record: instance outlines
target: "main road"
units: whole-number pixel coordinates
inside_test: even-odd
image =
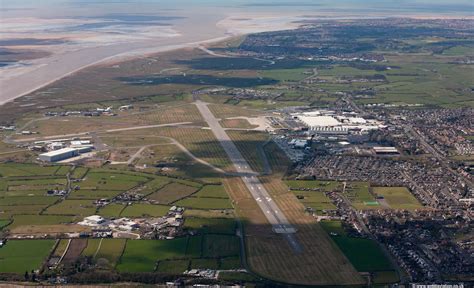
[[[293,250],[298,253],[302,251],[301,247],[294,237],[294,233],[296,233],[296,229],[291,225],[286,217],[274,201],[257,176],[258,174],[251,169],[249,165],[236,146],[219,123],[219,121],[208,108],[207,103],[197,100],[195,104],[212,131],[222,146],[235,167],[238,174],[242,179],[244,183],[266,217],[268,221],[272,226],[274,232],[285,236]]]

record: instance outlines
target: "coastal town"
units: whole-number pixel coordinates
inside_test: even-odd
[[[0,107],[0,282],[29,285],[162,285],[168,287],[382,287],[469,287],[474,281],[474,136],[472,26],[471,18],[404,17],[386,14],[382,17],[317,17],[303,16],[260,20],[233,16],[224,20],[243,25],[238,29],[264,29],[260,33],[230,34],[215,40],[132,57],[128,54],[71,73]],[[79,26],[88,31],[92,48],[94,36],[121,22],[124,26],[158,26],[160,32],[189,17],[126,15],[118,13],[99,17]],[[29,53],[19,44],[37,43],[38,39],[13,40],[6,53],[22,48],[17,57]],[[9,62],[4,69],[20,69]],[[146,43],[137,41],[137,49]],[[119,53],[123,46],[109,53]]]

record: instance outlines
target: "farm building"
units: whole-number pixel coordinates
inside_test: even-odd
[[[79,155],[79,153],[77,149],[67,148],[57,150],[44,153],[39,155],[39,159],[42,161],[49,162],[55,162],[63,160],[74,157]]]
[[[85,217],[83,221],[78,223],[81,225],[88,226],[97,226],[103,224],[106,220],[102,217],[98,215],[94,215],[86,217]]]

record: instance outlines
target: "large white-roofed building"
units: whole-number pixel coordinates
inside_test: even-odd
[[[314,111],[292,114],[293,118],[299,121],[309,128],[309,130],[313,131],[319,134],[347,134],[351,131],[366,131],[379,129],[385,127],[379,121],[371,119],[366,119],[358,116],[354,113],[343,113],[345,112],[338,113],[328,110],[316,110]]]
[[[74,157],[79,155],[79,151],[77,149],[69,148],[64,148],[62,149],[56,150],[45,153],[39,155],[39,159],[42,161],[49,162],[56,162],[70,158]]]

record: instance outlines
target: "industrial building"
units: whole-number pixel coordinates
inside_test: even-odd
[[[79,155],[79,151],[77,149],[69,148],[65,148],[57,150],[56,150],[45,153],[39,155],[39,159],[42,161],[47,162],[56,162],[70,158],[74,157]]]
[[[292,118],[300,122],[310,129],[309,130],[318,134],[329,134],[344,135],[352,131],[366,132],[371,130],[375,130],[386,127],[386,126],[374,119],[366,119],[357,116],[357,114],[353,112],[338,112],[327,110],[317,110],[315,111],[296,113],[292,114]]]
[[[399,151],[394,147],[373,147],[374,152],[379,155],[390,155],[399,154]]]

